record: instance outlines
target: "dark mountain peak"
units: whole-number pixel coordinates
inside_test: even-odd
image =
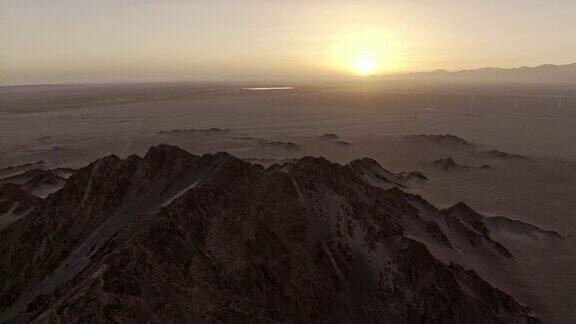
[[[339,164],[331,162],[322,156],[318,157],[306,156],[299,159],[294,165],[293,170],[297,170],[301,169],[306,170],[311,170],[329,168],[334,168],[341,167]]]
[[[322,135],[319,137],[325,139],[334,140],[339,139],[339,136],[333,133],[327,133]]]
[[[347,183],[357,183],[359,180],[356,175],[345,166],[335,163],[329,161],[323,157],[314,157],[308,156],[300,159],[292,165],[285,169],[292,175],[299,177],[302,181],[306,181],[310,186],[315,186],[315,183],[322,183],[327,184],[337,191],[339,186],[347,185]]]
[[[409,179],[407,180],[413,179],[419,182],[424,182],[428,180],[428,179],[422,172],[416,171],[410,171],[408,172],[400,172],[398,175],[403,179]]]
[[[379,163],[375,160],[371,158],[367,157],[364,157],[364,158],[352,160],[349,164],[351,166],[366,166],[379,168],[383,169]]]
[[[304,174],[310,177],[310,179],[314,179],[320,183],[332,182],[332,186],[337,186],[337,184],[346,185],[353,183],[357,184],[363,182],[359,173],[355,171],[348,165],[342,165],[330,161],[323,157],[314,157],[308,156],[301,159],[294,163],[289,170],[290,173],[295,175],[300,174]]]
[[[114,154],[109,155],[96,160],[88,165],[87,168],[83,168],[86,169],[96,169],[115,165],[121,161],[121,158]]]
[[[476,217],[480,217],[480,214],[479,214],[469,206],[469,205],[462,201],[461,201],[449,207],[442,211],[448,214],[460,213],[468,215],[472,215]]]
[[[399,180],[397,176],[385,169],[375,160],[371,158],[366,157],[364,158],[354,160],[347,164],[347,166],[357,173],[363,176],[368,177],[372,176],[384,181],[393,183]]]
[[[462,167],[454,161],[451,157],[447,157],[445,158],[439,159],[432,162],[433,165],[445,170],[457,168]]]
[[[320,135],[319,138],[331,143],[346,147],[351,146],[353,145],[348,141],[341,139],[340,138],[338,135],[331,133]]]
[[[153,163],[163,163],[168,160],[183,160],[188,159],[193,156],[193,155],[183,150],[176,146],[165,144],[159,144],[161,145],[154,146],[150,148],[144,157],[144,159]]]

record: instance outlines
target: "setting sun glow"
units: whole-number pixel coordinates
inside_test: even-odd
[[[375,70],[377,66],[376,58],[365,55],[364,55],[357,57],[355,63],[355,68],[357,73],[363,75],[369,75],[375,72]]]
[[[384,32],[375,28],[363,28],[353,30],[341,31],[335,39],[333,50],[334,65],[339,69],[344,72],[361,76],[367,76],[398,71],[400,68],[400,57],[402,50],[402,45],[398,38],[394,36],[391,32]]]

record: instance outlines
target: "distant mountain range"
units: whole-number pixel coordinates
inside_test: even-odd
[[[475,69],[455,71],[438,70],[430,72],[420,72],[393,76],[396,77],[414,79],[458,80],[500,81],[510,81],[533,82],[537,81],[558,82],[576,82],[576,63],[561,65],[546,64],[534,67],[529,67],[525,66],[517,68],[506,68],[490,67]]]

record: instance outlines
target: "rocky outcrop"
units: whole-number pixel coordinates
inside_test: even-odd
[[[295,143],[291,142],[275,141],[264,139],[247,136],[242,136],[240,137],[235,137],[236,140],[251,142],[256,143],[265,147],[272,148],[282,149],[287,150],[298,150],[302,149],[302,145]]]
[[[342,139],[337,135],[332,133],[328,133],[320,136],[319,138],[325,141],[342,146],[346,147],[348,146],[352,146],[352,144],[348,141]]]
[[[364,158],[352,161],[348,165],[354,172],[371,184],[383,188],[400,187],[405,188],[415,184],[420,184],[426,181],[428,179],[422,173],[415,171],[394,173],[382,168],[378,162],[369,158]]]
[[[175,135],[173,136],[182,135],[190,135],[188,134],[197,135],[221,135],[226,134],[231,132],[233,130],[226,128],[227,129],[218,128],[212,127],[214,128],[202,129],[176,129],[164,131],[159,131],[158,134],[163,135]]]
[[[531,161],[531,159],[525,156],[517,154],[504,152],[496,150],[489,150],[487,151],[482,151],[476,152],[472,151],[471,153],[477,156],[482,158],[499,160],[508,161]]]
[[[321,135],[320,138],[328,140],[335,140],[339,139],[339,136],[333,133],[328,133]]]
[[[460,137],[452,135],[435,135],[420,134],[416,135],[407,135],[402,138],[407,141],[412,143],[437,145],[455,148],[465,149],[468,148],[475,148],[476,145],[468,142]]]
[[[500,243],[493,240],[490,235],[490,231],[484,222],[485,218],[470,208],[469,206],[462,202],[460,202],[453,206],[442,211],[447,224],[454,232],[463,237],[474,247],[479,247],[485,245],[507,258],[513,258],[513,254]]]
[[[455,162],[451,157],[446,157],[448,158],[439,159],[432,162],[432,165],[437,169],[446,172],[460,170],[481,169],[486,170],[490,169],[490,166],[486,165],[478,166],[480,167],[461,165]]]

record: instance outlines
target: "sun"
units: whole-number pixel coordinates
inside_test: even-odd
[[[366,76],[370,75],[374,73],[377,67],[377,62],[375,58],[365,55],[361,55],[356,58],[354,64],[355,70],[358,74]]]
[[[406,45],[402,42],[402,38],[393,30],[384,30],[377,26],[366,26],[362,27],[356,27],[337,31],[331,40],[333,43],[328,47],[332,58],[331,62],[332,66],[344,73],[360,76],[370,76],[396,72],[402,69],[401,54],[406,51]]]

